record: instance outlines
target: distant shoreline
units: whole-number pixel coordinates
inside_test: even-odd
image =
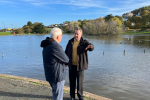
[[[19,34],[13,34],[10,32],[9,34],[8,31],[5,35],[4,32],[0,32],[0,36],[12,36],[25,35],[48,35],[46,34],[40,34],[30,33],[28,34],[29,33]],[[143,35],[150,34],[150,32],[144,32],[134,31],[136,32],[132,31],[126,31],[128,32],[118,33],[121,34],[131,35],[142,34]],[[90,36],[105,36],[116,35],[118,34],[85,34],[83,35]],[[72,33],[62,33],[65,34],[74,34]]]

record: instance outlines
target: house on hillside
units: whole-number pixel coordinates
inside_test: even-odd
[[[131,26],[135,26],[135,23],[133,22],[131,22]]]
[[[140,16],[140,12],[139,12],[137,16]]]
[[[62,23],[57,25],[60,27],[64,26],[63,25]]]
[[[121,16],[125,19],[128,19],[128,17],[132,17],[133,15],[134,14],[130,12],[128,13],[129,12],[125,13]]]
[[[64,23],[63,26],[67,26],[69,24]]]

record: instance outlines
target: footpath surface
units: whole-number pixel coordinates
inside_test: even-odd
[[[10,75],[0,74],[0,100],[52,100],[52,92],[51,87],[50,87],[48,82],[39,80],[33,79],[22,77],[14,76]],[[96,94],[87,93],[89,92],[84,92],[84,96],[88,99],[86,100],[110,100],[110,99],[95,95]],[[63,100],[68,100],[70,99],[69,92],[69,87],[64,86],[64,93]],[[78,100],[77,98],[76,100]]]

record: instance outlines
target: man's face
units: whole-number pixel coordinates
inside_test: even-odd
[[[74,36],[74,38],[78,41],[81,39],[82,35],[81,31],[80,30],[76,30]]]

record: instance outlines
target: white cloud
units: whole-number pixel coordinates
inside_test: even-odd
[[[41,0],[22,0],[25,1],[31,4],[31,5],[38,6],[58,4],[63,5],[68,5],[68,7],[69,7],[73,10],[80,9],[84,9],[92,7],[99,9],[102,9],[100,8],[107,10],[103,13],[110,12],[121,12],[119,13],[126,11],[130,11],[138,8],[141,7],[145,6],[150,5],[150,1],[148,0],[125,0],[119,1],[121,0],[115,1],[110,1],[106,0],[108,1],[96,0],[57,0],[53,1],[45,0],[39,1]]]
[[[35,6],[47,9],[55,9],[54,7],[56,7],[52,5],[56,4],[54,5],[66,5],[70,10],[71,8],[72,12],[75,12],[75,10],[80,9],[85,9],[83,10],[87,9],[88,10],[84,13],[82,13],[82,15],[86,15],[99,14],[107,14],[120,15],[127,12],[131,11],[135,9],[137,9],[141,7],[150,5],[150,1],[148,0],[120,0],[116,1],[118,0],[113,1],[109,0],[101,1],[103,0],[57,0],[53,1],[47,0],[18,0],[21,1],[26,2],[24,3],[20,2],[25,5],[32,5],[33,7]],[[0,0],[0,5],[3,5],[7,3],[8,5],[9,3],[11,7],[13,3],[13,7],[15,7],[15,2],[13,2],[9,0]],[[69,16],[70,14],[73,15],[77,15],[77,13],[70,13]],[[88,12],[92,7],[93,11],[92,12]],[[62,14],[66,14],[64,13],[62,12]],[[51,8],[49,7],[53,7],[53,8]],[[17,4],[17,1],[16,2]]]
[[[43,3],[40,2],[37,2],[35,3],[31,3],[32,5],[37,6],[42,6],[48,4],[46,3],[41,2]]]
[[[0,3],[3,4],[13,4],[15,2],[5,0],[1,0]]]
[[[121,14],[126,13],[134,10],[142,7],[150,5],[150,1],[148,0],[127,0],[125,1],[119,1],[115,3],[117,3],[116,6],[112,7],[108,6],[107,9],[106,9],[102,11],[102,10],[97,11],[96,13],[108,14],[119,15],[123,15]]]
[[[48,0],[44,0],[40,1],[36,0],[23,0],[21,1],[25,1],[35,6],[39,6],[47,4],[47,5],[50,4],[54,4],[69,5],[78,6],[78,7],[82,8],[85,7],[83,8],[87,7],[85,8],[92,7],[103,7],[101,5],[104,3],[102,1],[94,0],[63,0],[51,1],[51,2]]]

